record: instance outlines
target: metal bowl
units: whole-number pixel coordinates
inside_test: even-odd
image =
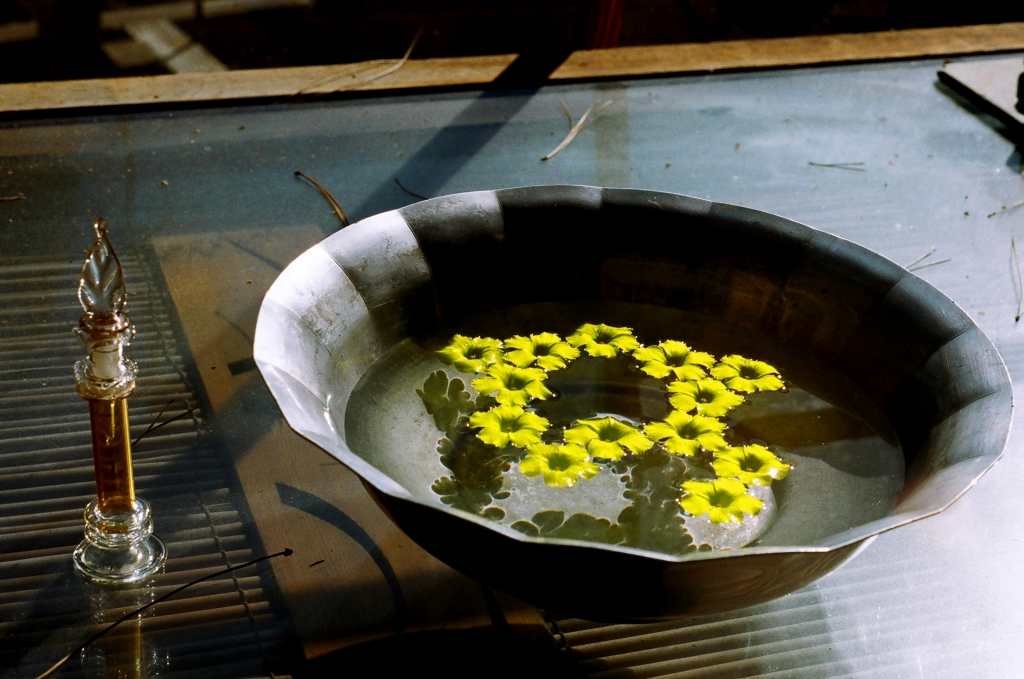
[[[1011,423],[1012,396],[1009,376],[996,349],[966,313],[933,287],[892,262],[851,242],[767,213],[683,196],[649,191],[571,186],[543,186],[446,196],[371,217],[337,232],[293,261],[267,293],[259,315],[254,350],[256,362],[291,427],[358,473],[395,522],[414,540],[444,562],[478,580],[552,611],[598,620],[646,621],[728,610],[763,602],[803,587],[842,564],[878,534],[943,510],[970,488],[1001,455]],[[724,319],[749,334],[839,369],[883,412],[902,446],[906,465],[905,486],[888,516],[801,544],[673,556],[623,547],[530,536],[442,504],[436,497],[407,481],[428,472],[404,461],[400,450],[374,457],[348,447],[345,414],[353,389],[372,364],[402,339],[483,309],[550,301],[641,303]],[[466,263],[484,260],[497,270],[514,270],[526,255],[539,276],[521,276],[521,286],[466,285]],[[573,573],[572,588],[556,575]]]

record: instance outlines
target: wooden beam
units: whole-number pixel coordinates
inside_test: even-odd
[[[486,86],[495,80],[516,58],[516,54],[412,60],[390,73],[398,60],[381,60],[354,64],[107,79],[0,85],[0,112],[276,98],[354,91]],[[578,80],[779,67],[1024,50],[1024,22],[991,25],[790,38],[575,51],[549,78],[553,81]]]
[[[385,60],[343,65],[251,70],[51,82],[24,83],[0,85],[0,112],[230,100],[280,98],[353,90],[380,90],[481,84],[491,82],[515,59],[515,55],[445,59],[410,60],[402,68],[381,78],[372,77],[395,65],[398,60]]]
[[[673,73],[706,72],[729,69],[773,68],[806,65],[1006,51],[1024,49],[1024,23],[1001,24],[849,34],[756,40],[746,40],[619,48],[607,50],[582,50],[573,53],[549,78],[555,80],[642,76]]]

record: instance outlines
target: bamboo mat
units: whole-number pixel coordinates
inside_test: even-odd
[[[75,294],[81,259],[33,257],[0,259],[0,677],[34,677],[92,633],[129,610],[184,583],[264,554],[253,532],[242,495],[236,491],[230,460],[217,449],[200,410],[151,434],[135,448],[134,465],[137,492],[152,504],[156,532],[169,547],[167,568],[143,592],[109,592],[86,586],[72,570],[70,554],[83,537],[83,508],[95,495],[87,408],[75,391],[72,366],[84,351],[70,332],[81,313]],[[284,641],[285,615],[274,597],[272,576],[254,567],[203,583],[149,610],[141,623],[127,623],[114,636],[68,662],[60,676],[91,675],[113,654],[121,664],[133,653],[145,675],[218,677],[268,676],[277,659],[283,663],[290,651]],[[141,255],[122,256],[130,296],[128,310],[139,332],[128,353],[139,365],[138,388],[129,402],[133,438],[138,437],[168,403],[164,419],[200,405],[189,372],[189,361],[177,339],[167,298],[154,281],[152,266]]]

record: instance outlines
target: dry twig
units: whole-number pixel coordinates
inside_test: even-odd
[[[577,123],[573,125],[565,139],[554,149],[549,153],[541,158],[542,162],[552,158],[571,143],[592,117],[594,118],[606,107],[613,102],[608,100],[598,106],[596,102],[588,108]],[[568,115],[568,108],[563,104],[563,108]],[[571,114],[569,118],[571,122]]]
[[[372,75],[362,78],[356,78],[353,82],[347,83],[343,86],[328,91],[316,92],[342,76],[336,75],[329,76],[296,92],[293,96],[299,96],[307,94],[325,94],[348,90],[387,76],[401,69],[409,59],[423,31],[423,25],[421,25],[408,47],[403,57],[394,64]]]
[[[23,193],[19,192],[17,195],[11,196],[0,197],[0,202],[8,202],[15,201],[26,200],[27,197]]]
[[[342,228],[348,226],[350,222],[339,203],[335,200],[331,193],[324,188],[321,184],[311,177],[300,171],[295,171],[295,176],[303,178],[309,182],[320,191],[320,192],[331,205],[336,215],[342,223]]]

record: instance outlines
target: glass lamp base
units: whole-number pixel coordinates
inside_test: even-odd
[[[145,579],[159,570],[166,558],[166,548],[160,539],[154,535],[149,504],[141,498],[135,498],[130,511],[119,513],[105,513],[100,511],[97,500],[93,500],[87,507],[85,513],[86,524],[85,538],[74,551],[73,560],[76,570],[89,580],[110,584],[132,583]]]

